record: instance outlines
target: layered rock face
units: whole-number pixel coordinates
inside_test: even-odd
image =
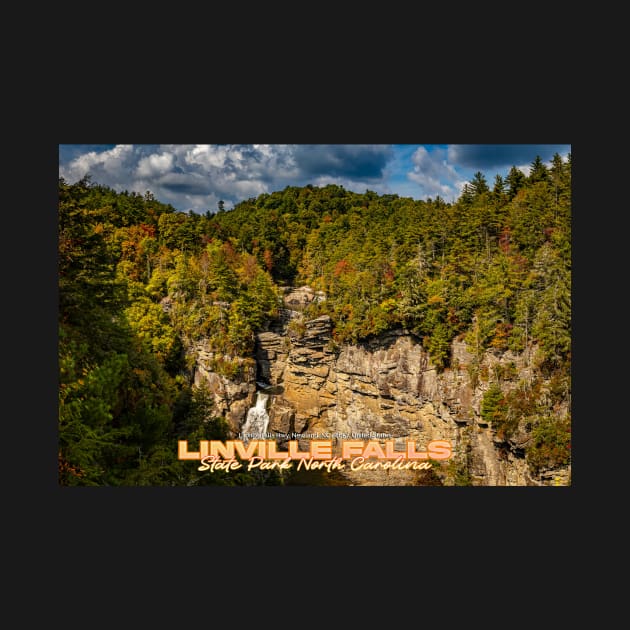
[[[449,440],[453,448],[451,470],[458,464],[466,469],[471,485],[539,485],[544,479],[531,477],[521,449],[530,437],[521,430],[508,442],[498,441],[491,428],[484,423],[480,413],[481,400],[489,385],[487,380],[472,378],[469,368],[474,359],[462,341],[453,341],[451,367],[439,375],[417,338],[403,330],[391,331],[364,343],[336,348],[331,337],[331,319],[326,315],[305,322],[298,311],[286,309],[270,327],[256,336],[255,366],[243,371],[240,380],[231,380],[208,369],[211,353],[199,351],[195,382],[205,381],[213,392],[218,409],[224,413],[237,433],[254,401],[257,382],[273,386],[269,409],[269,431],[294,439],[298,433],[306,440],[325,433],[330,434],[339,449],[340,435],[358,439],[396,440],[396,450],[403,450],[407,440],[414,440],[419,448],[425,448],[431,440]],[[416,471],[343,471],[348,485],[423,485],[423,474]],[[532,377],[523,358],[508,352],[497,356],[487,352],[477,368],[488,371],[508,365],[523,379]],[[452,483],[452,476],[445,467],[435,471],[444,483]],[[555,479],[568,477],[567,470],[555,472]],[[516,381],[504,384],[506,389],[516,386]]]
[[[194,369],[193,382],[197,386],[203,383],[213,395],[215,408],[219,414],[224,416],[235,432],[239,430],[245,419],[248,411],[255,403],[256,381],[256,367],[254,362],[246,359],[227,357],[217,354],[205,343],[197,343],[192,351],[196,364]],[[231,368],[226,371],[225,366]],[[237,376],[230,372],[237,372]]]

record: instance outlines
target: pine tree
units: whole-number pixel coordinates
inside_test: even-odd
[[[548,181],[549,177],[549,173],[541,158],[537,155],[530,167],[530,173],[528,179],[529,183],[535,183],[543,181]]]
[[[533,267],[534,279],[533,284],[537,291],[539,299],[532,328],[532,335],[539,342],[543,355],[543,360],[557,365],[570,354],[571,346],[571,287],[570,270],[564,263],[550,243],[545,243],[538,252]]]
[[[555,203],[558,205],[565,205],[569,202],[571,190],[571,170],[570,161],[564,162],[557,152],[553,157],[550,172],[550,180],[553,186]]]
[[[500,387],[497,383],[493,383],[485,393],[484,393],[481,405],[481,417],[488,424],[500,422],[503,413],[504,399],[503,393]]]
[[[460,203],[465,204],[469,204],[473,201],[474,197],[474,191],[469,183],[465,183],[462,190],[459,200]]]
[[[493,195],[495,199],[500,201],[504,200],[505,194],[505,182],[503,178],[500,174],[495,175],[495,180],[493,190]]]
[[[519,170],[516,166],[512,166],[505,180],[508,187],[508,198],[509,200],[513,199],[518,192],[524,185],[526,181],[526,178],[522,171]]]
[[[474,196],[478,197],[483,194],[489,192],[489,188],[485,176],[479,171],[474,174],[474,175],[470,185]]]

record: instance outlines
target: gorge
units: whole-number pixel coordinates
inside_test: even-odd
[[[439,373],[417,337],[403,329],[389,331],[358,344],[346,344],[336,348],[331,335],[331,319],[326,315],[307,320],[302,312],[288,308],[298,303],[307,304],[318,297],[310,287],[286,288],[279,316],[256,334],[255,365],[245,362],[240,378],[232,379],[212,371],[213,353],[200,342],[195,349],[194,383],[208,387],[218,410],[228,418],[233,435],[270,432],[282,447],[290,437],[305,442],[318,435],[331,435],[336,445],[335,456],[339,456],[339,436],[360,437],[379,440],[394,439],[399,449],[410,439],[422,446],[433,440],[449,440],[454,452],[451,461],[433,470],[443,485],[458,483],[481,486],[515,486],[567,484],[570,476],[569,466],[534,474],[525,460],[524,449],[531,440],[531,428],[524,422],[507,439],[499,437],[496,430],[482,417],[481,408],[484,395],[490,388],[489,374],[501,374],[501,389],[508,392],[533,379],[535,370],[521,353],[485,351],[478,364],[464,341],[455,339],[451,345],[451,367]],[[338,473],[348,485],[423,485],[423,474],[416,471],[375,470]],[[274,394],[260,392],[261,386]]]
[[[549,165],[536,158],[526,174],[514,167],[490,187],[482,172],[476,173],[457,200],[425,199],[347,190],[339,184],[292,186],[240,201],[232,209],[202,214],[178,211],[150,196],[118,191],[85,179],[72,184],[59,179],[58,475],[61,486],[268,486],[277,485],[414,486],[565,486],[571,484],[572,297],[571,292],[571,159],[556,155]],[[430,470],[375,467],[289,473],[270,469],[201,471],[178,456],[178,444],[186,440],[192,452],[200,441],[254,440],[268,434],[282,450],[289,438],[308,451],[308,441],[333,438],[335,458],[345,439],[374,440],[400,452],[411,442],[421,451],[434,441],[447,441],[453,449],[448,460],[432,461]]]

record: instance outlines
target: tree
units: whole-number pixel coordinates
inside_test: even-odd
[[[546,416],[538,420],[532,432],[532,438],[526,449],[527,462],[535,473],[545,469],[552,469],[567,465],[571,458],[571,420],[569,416],[559,419],[554,417]]]
[[[209,261],[209,286],[215,293],[216,299],[223,301],[229,302],[236,296],[238,288],[239,280],[231,262],[234,257],[234,252],[232,247],[227,244],[212,243],[207,246],[207,253]]]
[[[524,350],[528,352],[531,341],[533,323],[536,310],[537,301],[535,292],[525,284],[521,289],[515,307],[515,317],[513,326],[510,336],[509,344],[512,349],[519,352]]]
[[[395,288],[398,293],[396,312],[398,318],[404,326],[412,330],[417,330],[423,320],[426,307],[426,294],[425,281],[428,266],[423,252],[420,250],[416,258],[411,260],[400,269],[395,280]]]
[[[87,348],[78,346],[61,333],[62,342],[60,354],[59,423],[59,484],[64,485],[100,485],[106,472],[106,456],[120,448],[121,440],[129,433],[123,428],[115,428],[112,423],[118,400],[118,389],[122,383],[126,358],[122,355],[113,355],[98,365],[92,364],[84,354]]]
[[[83,183],[76,186],[62,186],[59,195],[58,216],[59,220],[58,253],[59,317],[61,324],[79,331],[96,349],[115,341],[118,331],[113,323],[113,319],[126,304],[125,284],[116,275],[116,256],[108,241],[111,231],[100,222],[101,213],[87,209],[82,195],[91,193]]]
[[[489,192],[489,188],[485,176],[479,171],[474,174],[474,175],[470,185],[473,193],[475,197],[481,196],[483,194]]]
[[[548,181],[549,177],[549,173],[541,158],[537,155],[534,160],[531,164],[530,169],[530,173],[528,179],[529,183],[534,183],[544,181]]]
[[[543,360],[555,365],[560,364],[562,360],[568,357],[571,349],[571,290],[570,271],[550,243],[545,243],[540,249],[534,261],[533,271],[534,275],[533,285],[537,291],[539,297],[532,329],[532,334],[539,343],[543,354]]]
[[[481,406],[481,416],[484,421],[489,424],[500,422],[500,420],[503,414],[504,399],[504,395],[498,383],[493,383],[483,395]]]
[[[498,173],[495,177],[495,180],[493,188],[493,196],[496,201],[500,202],[504,202],[506,197],[505,189],[506,183],[502,176]]]
[[[571,190],[571,170],[570,161],[564,162],[559,154],[555,153],[552,159],[552,163],[550,171],[550,180],[553,186],[554,192],[555,203],[565,205],[569,203]]]
[[[505,180],[508,187],[508,199],[510,200],[514,198],[518,192],[524,185],[526,181],[526,178],[522,171],[519,170],[516,166],[512,166]]]
[[[474,191],[471,184],[465,183],[462,189],[461,196],[460,194],[459,202],[463,204],[469,204],[473,201],[474,197]]]
[[[424,337],[423,345],[430,355],[432,361],[438,372],[443,370],[449,363],[450,352],[451,332],[446,323],[439,321],[433,326],[430,334]]]
[[[159,304],[152,302],[149,298],[141,297],[133,302],[125,311],[126,318],[133,332],[147,345],[147,349],[154,354],[165,364],[179,348],[176,332],[170,322],[168,317]]]

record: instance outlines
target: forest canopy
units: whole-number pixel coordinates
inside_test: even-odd
[[[59,482],[64,485],[157,485],[277,483],[276,477],[258,478],[252,475],[194,476],[185,462],[176,461],[176,439],[223,439],[229,433],[225,420],[214,413],[208,392],[192,385],[189,349],[203,338],[223,356],[253,361],[255,333],[278,315],[283,287],[307,285],[327,296],[309,307],[308,316],[330,315],[335,344],[356,343],[397,327],[416,335],[438,370],[450,368],[450,344],[461,338],[478,358],[487,351],[531,352],[531,362],[545,377],[568,383],[571,354],[571,156],[565,162],[556,153],[549,167],[536,157],[527,176],[514,166],[505,178],[476,173],[453,204],[440,199],[415,200],[398,196],[351,192],[338,185],[293,187],[244,200],[231,210],[202,214],[179,212],[150,194],[117,192],[85,178],[71,185],[59,178]],[[216,368],[234,378],[245,363],[226,359]],[[500,395],[488,400],[484,413],[499,420]]]

